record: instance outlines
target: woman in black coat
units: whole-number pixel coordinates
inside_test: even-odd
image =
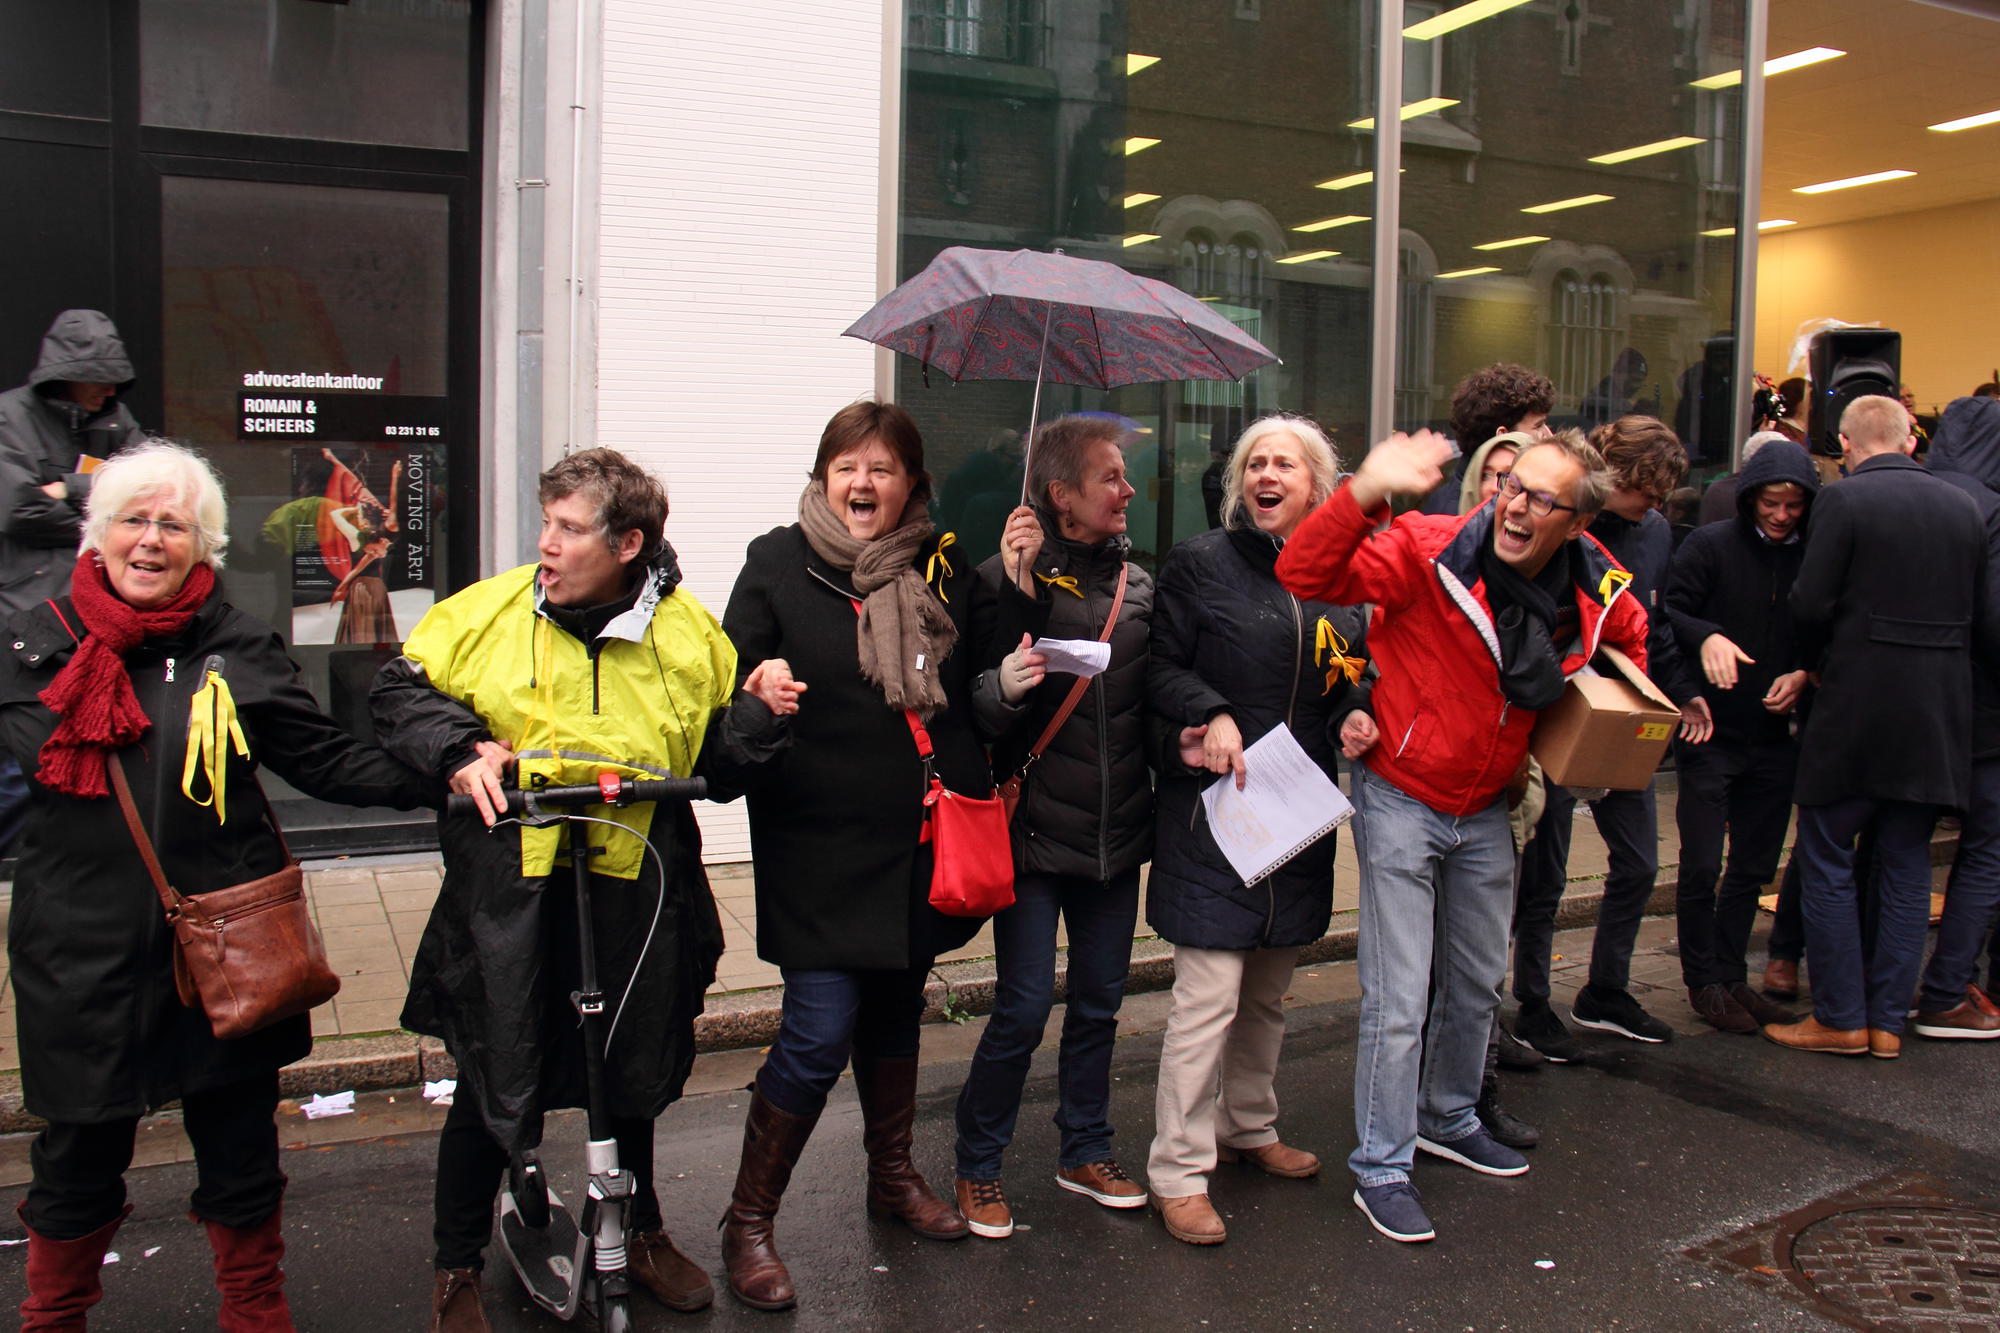
[[[1016,1129],[1024,1082],[1054,1001],[1059,919],[1068,943],[1059,1082],[1057,1184],[1113,1209],[1144,1206],[1146,1192],[1121,1169],[1111,1151],[1110,1064],[1137,916],[1139,869],[1150,851],[1152,795],[1145,749],[1144,692],[1153,589],[1148,572],[1129,561],[1126,509],[1135,492],[1125,477],[1122,426],[1105,418],[1071,415],[1040,428],[1028,459],[1033,515],[1018,510],[1014,523],[1040,522],[1039,556],[1031,562],[1032,601],[1002,554],[982,564],[974,593],[976,630],[987,655],[1023,649],[1026,630],[1061,639],[1097,639],[1113,615],[1108,668],[1090,680],[1038,759],[1029,752],[1052,724],[1078,678],[1066,673],[1039,682],[1006,710],[993,747],[994,770],[1003,779],[1026,771],[1012,827],[1016,902],[993,920],[998,973],[993,1010],[956,1105],[958,1201],[975,1235],[997,1239],[1012,1234],[1013,1217],[1000,1183],[1003,1159]]]
[[[1373,743],[1375,727],[1366,709],[1365,608],[1299,601],[1278,584],[1273,565],[1286,539],[1337,484],[1337,464],[1323,433],[1304,419],[1276,415],[1256,422],[1239,439],[1226,466],[1224,526],[1189,540],[1170,552],[1157,583],[1149,689],[1151,708],[1166,732],[1147,920],[1175,949],[1175,990],[1156,1091],[1156,1132],[1148,1163],[1149,1182],[1168,1233],[1191,1244],[1218,1244],[1227,1234],[1208,1198],[1208,1177],[1218,1161],[1243,1159],[1276,1176],[1305,1179],[1320,1169],[1316,1156],[1278,1141],[1274,1079],[1284,1031],[1282,1004],[1299,949],[1323,936],[1330,922],[1336,837],[1331,832],[1261,879],[1246,885],[1218,848],[1203,814],[1201,792],[1220,775],[1242,782],[1245,748],[1282,725],[1331,779],[1341,750],[1355,758]]]
[[[199,1178],[189,1203],[212,1243],[223,1329],[290,1329],[283,1287],[280,1206],[283,1184],[274,1119],[280,1069],[311,1050],[310,1021],[304,1014],[230,1041],[215,1038],[205,1013],[179,1004],[172,973],[171,930],[118,801],[108,796],[106,759],[123,766],[139,815],[171,885],[192,895],[271,875],[289,861],[255,780],[260,763],[321,800],[408,808],[436,801],[433,785],[373,747],[360,744],[321,713],[272,630],[228,605],[215,579],[225,541],[222,490],[195,454],[157,442],[124,453],[96,473],[71,595],[14,614],[0,671],[0,738],[34,778],[8,936],[26,1108],[49,1122],[34,1144],[34,1178],[20,1211],[30,1233],[24,1327],[78,1327],[101,1293],[97,1272],[127,1207],[123,1180],[141,1115],[180,1100]],[[223,726],[205,754],[188,724],[198,690],[202,717],[219,704],[214,678],[224,682],[249,753],[240,756]],[[193,751],[198,773],[184,783],[183,760]]]
[[[745,1303],[761,1309],[789,1309],[796,1293],[773,1241],[773,1215],[834,1083],[852,1058],[869,1160],[869,1205],[935,1240],[965,1237],[964,1219],[932,1192],[909,1158],[923,989],[933,958],[968,939],[978,923],[944,916],[929,906],[930,853],[920,841],[927,778],[911,719],[919,721],[935,750],[931,766],[950,791],[986,798],[993,783],[972,719],[978,665],[965,621],[970,591],[924,514],[929,488],[919,432],[906,412],[894,406],[861,401],[837,412],[825,429],[797,523],[753,540],[723,618],[743,674],[762,668],[793,701],[779,710],[784,732],[775,754],[733,777],[748,792],[760,956],[780,967],[785,987],[780,1031],[756,1080],[722,1246],[731,1288]]]

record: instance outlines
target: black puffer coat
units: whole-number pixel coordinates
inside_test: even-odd
[[[1348,646],[1347,657],[1365,657],[1365,609],[1298,600],[1278,583],[1273,568],[1282,542],[1249,524],[1235,530],[1216,529],[1183,542],[1168,555],[1158,581],[1149,682],[1150,706],[1164,732],[1156,834],[1147,898],[1147,922],[1175,945],[1219,950],[1301,946],[1324,936],[1330,920],[1337,833],[1327,836],[1252,886],[1245,885],[1213,841],[1200,797],[1216,775],[1180,764],[1174,746],[1181,728],[1200,725],[1222,711],[1231,714],[1247,748],[1281,723],[1290,727],[1304,751],[1331,777],[1336,776],[1339,726],[1349,711],[1366,707],[1369,683],[1351,685],[1319,647],[1321,621]]]
[[[80,405],[55,396],[68,382],[107,383],[129,388],[134,373],[112,321],[95,310],[71,310],[59,315],[43,338],[38,362],[25,385],[0,394],[0,613],[11,613],[66,593],[80,537],[83,510],[90,491],[90,475],[76,473],[80,454],[105,459],[136,435],[138,427],[128,410],[114,396],[95,414],[86,414]],[[56,500],[40,488],[52,482],[64,482],[67,496]]]
[[[738,775],[748,794],[756,886],[759,957],[783,967],[815,969],[902,969],[922,963],[968,939],[979,923],[940,915],[929,906],[930,853],[920,842],[925,775],[908,723],[860,673],[852,580],[812,551],[799,524],[771,531],[751,542],[723,619],[744,677],[764,659],[785,658],[794,677],[808,686],[796,715],[779,720],[790,744],[770,760]],[[982,797],[992,794],[991,776],[972,721],[972,691],[979,664],[965,618],[970,603],[969,576],[943,577],[944,604],[959,628],[959,640],[939,668],[949,707],[927,722],[939,777],[953,792]],[[917,557],[917,568],[926,568],[934,540]]]
[[[1716,725],[1716,745],[1782,743],[1789,736],[1790,716],[1769,713],[1761,704],[1774,679],[1802,667],[1790,609],[1790,591],[1805,553],[1810,506],[1797,529],[1798,540],[1776,546],[1758,532],[1753,512],[1758,493],[1769,484],[1794,484],[1804,489],[1809,505],[1819,486],[1817,472],[1803,447],[1783,440],[1768,442],[1744,465],[1736,492],[1738,512],[1730,521],[1698,527],[1675,553],[1665,606],[1684,659],[1698,667],[1702,642],[1721,632],[1755,661],[1739,666],[1738,684],[1730,690],[1719,689],[1700,677],[1700,692],[1710,703]]]
[[[1012,826],[1016,871],[1077,876],[1102,881],[1139,867],[1151,853],[1152,788],[1146,758],[1145,696],[1154,590],[1150,574],[1126,559],[1130,544],[1123,535],[1089,546],[1059,537],[1044,518],[1044,542],[1036,566],[1040,604],[1047,606],[1040,625],[1025,624],[1011,608],[1025,599],[1008,583],[997,555],[978,568],[975,618],[984,658],[995,663],[1017,647],[1023,631],[1057,639],[1098,639],[1110,611],[1121,566],[1129,570],[1125,595],[1111,640],[1110,668],[1091,680],[1074,712],[1030,770]],[[1020,705],[1009,708],[992,746],[993,772],[1003,780],[1017,771],[1075,682],[1073,675],[1051,673]]]
[[[159,899],[114,798],[78,799],[32,783],[8,933],[26,1107],[53,1122],[96,1123],[145,1114],[165,1102],[292,1063],[311,1050],[309,1019],[303,1015],[238,1039],[218,1042],[202,1012],[180,1005],[171,974],[170,936]],[[144,642],[125,658],[136,698],[153,725],[139,743],[120,752],[139,811],[171,884],[190,894],[230,886],[276,872],[285,860],[251,776],[261,763],[315,798],[349,804],[409,809],[441,797],[437,785],[340,729],[320,712],[272,629],[229,606],[218,589],[178,636]],[[0,734],[7,749],[31,775],[57,718],[35,698],[73,653],[73,639],[46,602],[10,618],[0,666]],[[225,824],[181,794],[190,702],[210,656],[219,656],[251,754],[247,761],[228,753]],[[65,597],[60,614],[81,631],[82,623]]]

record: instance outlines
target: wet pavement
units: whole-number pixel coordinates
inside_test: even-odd
[[[1418,1247],[1378,1237],[1348,1201],[1355,1004],[1351,963],[1301,970],[1279,1084],[1284,1138],[1329,1160],[1321,1179],[1297,1183],[1224,1167],[1211,1187],[1231,1231],[1227,1244],[1202,1250],[1172,1241],[1146,1211],[1110,1212],[1054,1186],[1054,1050],[1038,1055],[1006,1184],[1023,1228],[1009,1241],[927,1242],[864,1214],[859,1118],[850,1085],[838,1089],[779,1215],[779,1240],[803,1295],[795,1314],[763,1315],[720,1295],[713,1310],[690,1317],[639,1301],[640,1329],[1313,1328],[1464,1330],[1994,1328],[2000,1319],[1979,1306],[2000,1276],[1976,1251],[2000,1211],[2000,1043],[1911,1041],[1899,1062],[1814,1056],[1699,1028],[1672,982],[1671,930],[1649,921],[1634,972],[1655,982],[1646,1002],[1681,1030],[1665,1047],[1586,1033],[1592,1064],[1507,1077],[1507,1104],[1546,1132],[1528,1176],[1504,1181],[1421,1160],[1416,1174],[1440,1238]],[[300,1329],[340,1332],[424,1328],[428,1313],[429,1199],[438,1112],[405,1094],[366,1094],[360,1115],[313,1122],[285,1116],[290,1291]],[[96,1331],[212,1328],[206,1245],[182,1216],[193,1168],[172,1161],[172,1124],[147,1130],[154,1166],[130,1174],[135,1214],[118,1236]],[[728,1196],[754,1052],[703,1057],[691,1095],[661,1117],[657,1165],[669,1225],[696,1261],[719,1271],[716,1223]],[[1164,994],[1128,1000],[1114,1065],[1119,1155],[1135,1175],[1143,1171]],[[977,1026],[927,1028],[917,1158],[935,1183],[949,1187],[952,1100],[977,1033]],[[496,1329],[558,1328],[525,1303],[495,1250],[486,1287]],[[559,1177],[574,1168],[582,1126],[567,1114],[553,1119],[547,1154]],[[0,1301],[19,1301],[23,1246],[0,1246]],[[0,1144],[0,1166],[18,1181],[23,1144]],[[1564,932],[1558,951],[1584,953],[1588,932]],[[0,1239],[20,1236],[9,1209]]]

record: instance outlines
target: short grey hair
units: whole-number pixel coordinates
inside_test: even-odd
[[[120,452],[95,471],[85,507],[85,520],[79,549],[83,552],[101,549],[111,518],[150,498],[165,497],[183,509],[194,524],[197,560],[218,569],[223,565],[227,543],[225,496],[220,481],[206,460],[191,449],[159,437],[150,437]]]
[[[1765,445],[1775,441],[1791,439],[1780,431],[1759,431],[1750,436],[1744,443],[1739,458],[1739,465],[1746,463]]]
[[[1250,458],[1259,443],[1275,433],[1290,433],[1301,443],[1305,464],[1313,479],[1308,511],[1324,502],[1338,485],[1340,472],[1332,445],[1318,425],[1307,417],[1289,413],[1276,413],[1253,422],[1236,441],[1226,465],[1221,510],[1222,526],[1232,530],[1240,527],[1244,480]]]
[[[1108,441],[1123,447],[1130,433],[1118,420],[1108,417],[1070,414],[1042,426],[1034,433],[1028,463],[1029,500],[1038,513],[1052,519],[1057,515],[1049,494],[1050,483],[1060,482],[1073,492],[1082,486],[1090,448],[1099,442]]]
[[[1601,512],[1612,487],[1611,471],[1600,452],[1579,429],[1571,428],[1549,434],[1521,449],[1516,458],[1516,468],[1521,457],[1537,449],[1550,448],[1556,449],[1584,469],[1576,484],[1576,493],[1573,498],[1579,517],[1590,518]]]

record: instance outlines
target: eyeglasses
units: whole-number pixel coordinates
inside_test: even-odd
[[[196,525],[185,521],[169,519],[155,519],[132,514],[118,513],[111,516],[111,525],[121,532],[136,539],[142,536],[149,527],[158,529],[162,539],[177,541],[189,539],[196,532]]]
[[[1510,471],[1498,474],[1496,490],[1497,503],[1502,506],[1511,501],[1515,496],[1525,494],[1527,498],[1527,506],[1533,516],[1544,517],[1558,510],[1579,513],[1577,506],[1561,503],[1551,494],[1539,491],[1528,491]]]

